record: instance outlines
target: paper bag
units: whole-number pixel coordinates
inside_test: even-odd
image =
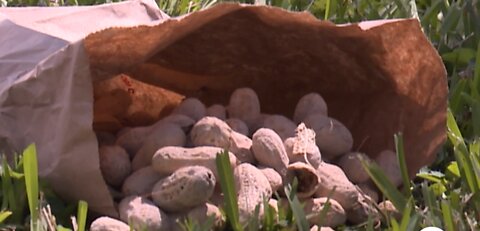
[[[92,129],[93,113],[93,88],[89,68],[89,61],[81,40],[90,33],[114,26],[132,26],[140,24],[157,23],[169,17],[161,12],[153,1],[141,0],[100,6],[48,8],[37,7],[17,8],[0,8],[0,153],[12,154],[19,153],[31,143],[36,143],[40,176],[47,179],[57,193],[65,199],[75,202],[80,199],[88,201],[90,210],[113,216],[118,215],[99,168],[98,150],[95,135]]]
[[[239,87],[251,87],[258,93],[263,112],[282,114],[291,118],[296,103],[300,97],[309,92],[318,92],[326,99],[330,116],[338,119],[350,129],[355,140],[354,149],[364,152],[373,157],[382,149],[394,149],[393,134],[403,132],[408,166],[411,177],[421,167],[430,163],[445,139],[445,127],[447,100],[446,72],[439,56],[423,34],[418,21],[413,19],[376,21],[347,25],[336,25],[318,20],[308,13],[294,13],[267,6],[249,6],[234,4],[222,4],[200,12],[151,24],[128,28],[111,28],[89,35],[83,42],[90,62],[82,59],[69,65],[70,69],[89,66],[90,72],[85,71],[80,75],[68,75],[65,91],[79,92],[80,99],[65,93],[45,97],[37,94],[38,106],[26,108],[24,104],[0,102],[0,121],[8,120],[16,129],[10,128],[10,132],[0,134],[16,151],[46,130],[63,131],[55,141],[35,140],[40,147],[58,147],[53,151],[40,154],[43,160],[55,162],[48,175],[58,192],[70,199],[85,199],[93,205],[92,210],[106,214],[115,214],[111,197],[105,194],[106,187],[98,168],[98,154],[93,129],[114,132],[124,127],[150,124],[162,117],[184,97],[197,97],[208,105],[215,103],[226,104],[232,91]],[[53,113],[69,113],[54,121],[69,125],[68,129],[46,125],[28,127],[24,120],[12,119],[12,115],[42,107],[44,111],[32,114],[45,119]],[[109,95],[111,102],[126,102],[112,104],[112,110],[103,110],[98,106],[94,113],[93,87],[100,94],[118,93]],[[54,91],[59,84],[38,84],[37,88],[27,87],[30,75],[20,82],[23,92],[29,90],[33,93]],[[56,68],[71,59],[54,54],[58,59],[51,67]],[[2,84],[0,99],[16,90]],[[152,99],[160,108],[141,106],[143,101]],[[82,184],[71,182],[72,173],[80,180],[90,179]],[[87,177],[84,165],[91,166]],[[3,113],[7,107],[10,115]],[[70,160],[79,161],[74,166]],[[41,75],[35,79],[46,78]],[[74,82],[82,80],[80,85]]]

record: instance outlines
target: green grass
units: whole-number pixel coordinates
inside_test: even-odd
[[[87,216],[88,206],[85,201],[79,201],[78,206],[77,218],[74,217],[72,208],[76,205],[65,205],[49,188],[38,176],[38,165],[36,147],[33,143],[27,147],[19,157],[15,156],[12,164],[8,164],[5,157],[2,158],[1,179],[1,192],[0,197],[2,204],[0,215],[0,230],[9,229],[40,231],[54,230],[65,231],[85,231],[87,224]],[[77,221],[71,225],[70,219]],[[54,216],[52,210],[56,211]]]

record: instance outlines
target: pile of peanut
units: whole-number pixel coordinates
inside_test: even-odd
[[[360,224],[370,218],[379,219],[379,208],[394,210],[388,200],[379,204],[378,192],[368,175],[363,169],[359,156],[369,159],[366,154],[352,151],[353,141],[351,133],[342,123],[328,116],[327,105],[318,93],[307,94],[298,101],[292,120],[282,115],[262,113],[258,95],[250,88],[239,88],[232,93],[228,105],[215,104],[207,107],[196,98],[187,98],[168,116],[150,126],[125,128],[116,134],[98,133],[101,172],[117,202],[120,220],[102,216],[92,223],[91,230],[129,230],[129,223],[137,230],[180,230],[179,221],[186,218],[201,223],[213,216],[216,230],[221,230],[226,222],[220,211],[223,206],[223,199],[215,162],[216,154],[227,149],[234,175],[241,224],[246,224],[254,214],[256,206],[260,206],[260,217],[262,217],[264,197],[269,199],[269,204],[275,211],[287,207],[284,186],[292,183],[295,177],[298,181],[297,196],[304,205],[304,210],[313,230],[329,230],[343,224]],[[394,151],[386,150],[378,154],[374,160],[378,163],[397,186],[402,183]],[[329,209],[325,217],[319,217],[329,196]]]

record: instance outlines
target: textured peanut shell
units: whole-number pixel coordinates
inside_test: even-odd
[[[263,207],[262,205],[264,200],[269,200],[272,195],[272,190],[268,181],[268,180],[261,171],[254,166],[248,163],[243,163],[238,166],[234,169],[234,173],[235,187],[237,191],[237,195],[240,223],[245,224],[254,214],[256,205],[260,205],[261,211]]]
[[[187,167],[184,167],[177,170],[170,176],[162,179],[153,186],[152,193],[152,199],[159,207],[167,212],[182,212],[205,203],[209,199],[213,192],[215,187],[215,177],[210,169],[200,166],[191,166]]]
[[[108,145],[99,147],[99,151],[100,167],[102,174],[106,182],[110,185],[116,187],[121,185],[131,172],[131,165],[130,161],[129,156],[125,150],[121,147],[117,145]]]
[[[378,220],[379,216],[379,214],[376,208],[372,199],[365,195],[359,194],[357,202],[349,209],[346,211],[347,215],[347,219],[350,223],[355,224],[359,224],[367,221],[369,218],[373,220]]]
[[[189,132],[191,128],[195,123],[195,120],[194,120],[188,116],[181,114],[172,114],[162,118],[161,122],[175,124],[181,127],[184,132]]]
[[[119,220],[114,219],[109,217],[104,216],[98,218],[93,221],[91,225],[89,230],[92,231],[130,231],[130,227],[125,223]]]
[[[283,186],[282,180],[282,176],[274,169],[269,167],[265,167],[259,166],[258,168],[265,176],[269,182],[273,193],[274,192],[275,192]]]
[[[168,123],[162,123],[154,129],[146,139],[144,143],[140,149],[135,155],[132,161],[132,169],[137,170],[151,164],[152,158],[156,151],[161,148],[167,146],[184,146],[186,143],[186,136],[181,127],[176,124]]]
[[[258,163],[264,166],[273,168],[283,176],[285,176],[287,167],[289,160],[282,141],[279,135],[272,130],[267,128],[261,128],[254,133],[252,137],[252,146],[251,148],[254,156]]]
[[[321,114],[314,114],[306,117],[304,121],[305,125],[310,128],[314,130],[316,134],[316,143],[320,150],[322,154],[329,159],[333,159],[341,155],[350,151],[353,145],[353,140],[352,136],[350,132],[342,123],[335,119],[327,117]]]
[[[193,127],[190,133],[190,137],[194,146],[213,146],[222,148],[226,149],[236,155],[237,159],[242,162],[254,163],[254,158],[250,150],[252,145],[252,141],[248,137],[234,131],[223,121],[217,118],[213,117],[204,117],[197,122]]]
[[[145,197],[133,196],[128,196],[123,199],[119,204],[118,209],[119,209],[120,219],[124,222],[132,225],[135,230],[143,230],[144,227],[148,231],[169,231],[170,229],[169,219],[166,213],[159,209],[153,202],[149,200]]]
[[[152,159],[152,166],[158,173],[165,174],[170,174],[182,167],[192,166],[196,165],[205,167],[211,170],[217,179],[219,179],[216,164],[216,158],[217,154],[224,151],[222,148],[205,146],[190,148],[186,148],[174,146],[168,146],[159,149],[155,154]],[[232,169],[236,167],[237,163],[237,158],[231,153],[229,153],[230,162]]]
[[[377,203],[379,200],[379,196],[378,192],[375,187],[376,186],[373,186],[369,183],[363,183],[357,185],[362,193],[368,196],[373,202]]]
[[[172,114],[180,114],[185,115],[191,118],[196,121],[197,121],[202,118],[206,115],[206,108],[205,106],[199,99],[195,98],[186,98],[173,110]]]
[[[370,158],[366,155],[362,153],[356,152],[350,152],[341,156],[337,163],[338,166],[343,170],[345,174],[352,183],[356,183],[357,184],[367,182],[370,178],[368,174],[364,169],[364,168],[361,163],[359,156],[360,156],[366,159]]]
[[[218,118],[221,120],[226,120],[226,109],[223,105],[219,104],[215,104],[213,105],[212,105],[206,109],[206,116],[209,116]]]
[[[397,187],[401,185],[403,181],[401,177],[401,173],[400,169],[396,155],[396,153],[390,150],[385,150],[381,152],[375,157],[375,160],[380,167],[384,172],[385,174],[396,187],[397,185]]]
[[[341,205],[337,201],[333,199],[328,200],[329,205],[329,209],[323,217],[321,216],[325,205],[327,202],[327,197],[322,197],[318,198],[311,198],[303,201],[304,205],[304,210],[308,221],[312,224],[321,226],[336,227],[345,223],[346,219],[346,215],[345,211]]]
[[[321,114],[325,116],[327,116],[327,105],[325,101],[321,95],[317,93],[310,93],[305,95],[298,101],[298,102],[295,108],[293,119],[294,122],[298,124],[299,123],[303,122],[304,119],[308,116],[314,114]]]
[[[330,227],[320,227],[316,225],[315,225],[311,227],[310,230],[311,231],[333,231],[335,230]]]
[[[388,217],[392,217],[392,216],[398,220],[402,218],[402,213],[399,212],[395,207],[393,203],[389,200],[387,200],[380,202],[378,205],[378,207],[382,213],[383,213]]]
[[[228,118],[230,119],[226,119],[225,121],[230,128],[236,132],[237,132],[243,135],[248,136],[249,134],[249,129],[246,123],[243,121],[237,118]]]
[[[143,144],[146,138],[147,138],[151,131],[151,127],[143,126],[144,127],[139,127],[125,128],[121,130],[117,136],[116,144],[124,148],[129,154],[132,157],[136,154]]]
[[[312,129],[306,127],[305,123],[301,123],[297,127],[295,131],[296,132],[295,137],[291,137],[284,140],[284,145],[288,155],[290,163],[297,162],[304,162],[309,164],[316,168],[320,165],[322,161],[322,157],[319,149],[317,145],[315,140],[316,134]]]
[[[318,167],[321,161],[321,159],[319,160],[315,160],[318,159],[316,155],[313,156],[313,161],[312,159],[312,155],[299,154],[293,154],[293,148],[294,144],[296,141],[295,137],[291,137],[284,140],[284,145],[287,155],[289,159],[289,163],[300,162],[309,163],[313,166],[314,166]],[[316,164],[311,164],[312,162]]]
[[[129,176],[125,180],[122,186],[122,193],[126,196],[132,195],[136,195],[145,196],[150,194],[155,183],[167,175],[161,174],[153,169],[151,165],[140,169],[134,172]]]
[[[294,179],[297,178],[298,186],[296,195],[300,198],[308,198],[315,194],[319,186],[323,183],[319,177],[315,168],[312,167],[312,166],[302,162],[296,162],[288,165],[286,179],[284,180],[284,184],[288,183],[292,184]]]
[[[255,121],[260,115],[260,102],[258,97],[254,90],[250,88],[238,88],[232,92],[227,109],[229,118],[236,118],[240,119],[246,123],[249,127],[250,130]]]
[[[273,130],[281,137],[282,141],[290,137],[294,137],[295,135],[296,124],[288,118],[282,115],[271,115],[267,117],[266,117],[264,121],[263,122],[263,127],[265,128],[269,128]]]
[[[217,206],[214,205],[209,203],[204,203],[206,204],[203,204],[193,208],[187,212],[178,215],[180,219],[180,220],[191,219],[189,220],[195,222],[198,224],[204,224],[208,219],[212,219],[213,217],[213,226],[214,230],[223,230],[223,228],[225,224],[225,219],[222,214],[220,210]]]
[[[335,165],[323,162],[317,169],[317,173],[319,177],[321,182],[315,194],[316,197],[328,197],[331,193],[331,198],[336,200],[346,210],[350,209],[358,199],[358,192],[355,186],[348,179],[344,173],[341,168]]]

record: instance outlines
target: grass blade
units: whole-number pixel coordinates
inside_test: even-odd
[[[288,185],[284,187],[285,193],[294,217],[295,218],[295,222],[299,231],[309,231],[309,225],[307,219],[306,221],[306,216],[298,198],[295,194],[295,190],[292,190],[291,186]],[[296,182],[296,178],[295,177],[294,182]]]
[[[383,172],[381,168],[374,162],[368,160],[363,157],[359,156],[361,160],[362,165],[371,178],[384,195],[390,200],[399,211],[404,211],[405,207],[407,203],[407,200],[395,186],[391,182],[388,178]]]
[[[480,40],[477,46],[476,60],[475,64],[474,73],[474,85],[476,89],[477,92],[480,93]],[[480,26],[479,24],[478,26]]]
[[[0,224],[4,222],[11,214],[12,216],[12,212],[10,211],[4,211],[0,212]]]
[[[78,231],[85,231],[86,221],[87,218],[88,204],[86,201],[81,200],[78,204],[77,219]]]
[[[468,186],[472,193],[476,193],[479,191],[478,184],[478,180],[479,176],[476,176],[471,162],[469,157],[469,153],[461,133],[456,122],[451,110],[448,110],[447,115],[447,126],[448,130],[447,134],[450,141],[454,147],[454,153],[460,172],[462,176],[461,178]]]
[[[411,197],[411,187],[410,180],[406,163],[404,149],[402,132],[394,135],[395,145],[396,146],[397,160],[399,164],[402,176],[404,192],[404,195],[409,198]]]
[[[455,231],[455,228],[452,213],[451,208],[447,200],[442,200],[441,204],[441,208],[446,231]]]
[[[217,154],[216,161],[216,165],[219,177],[221,188],[224,195],[226,215],[227,215],[227,219],[232,227],[234,231],[239,231],[243,230],[239,220],[239,215],[235,185],[232,168],[230,164],[230,160],[229,158],[228,151],[224,150],[223,152]]]
[[[325,11],[324,20],[328,20],[328,19],[330,15],[330,4],[331,4],[330,0],[326,0],[325,7]]]
[[[39,216],[38,197],[39,196],[38,181],[38,172],[37,157],[36,148],[35,144],[32,144],[27,147],[23,153],[24,165],[23,165],[25,177],[25,183],[27,195],[28,203],[30,211],[31,217],[31,227],[35,227],[39,224],[37,224]],[[31,228],[32,231],[37,229]]]

